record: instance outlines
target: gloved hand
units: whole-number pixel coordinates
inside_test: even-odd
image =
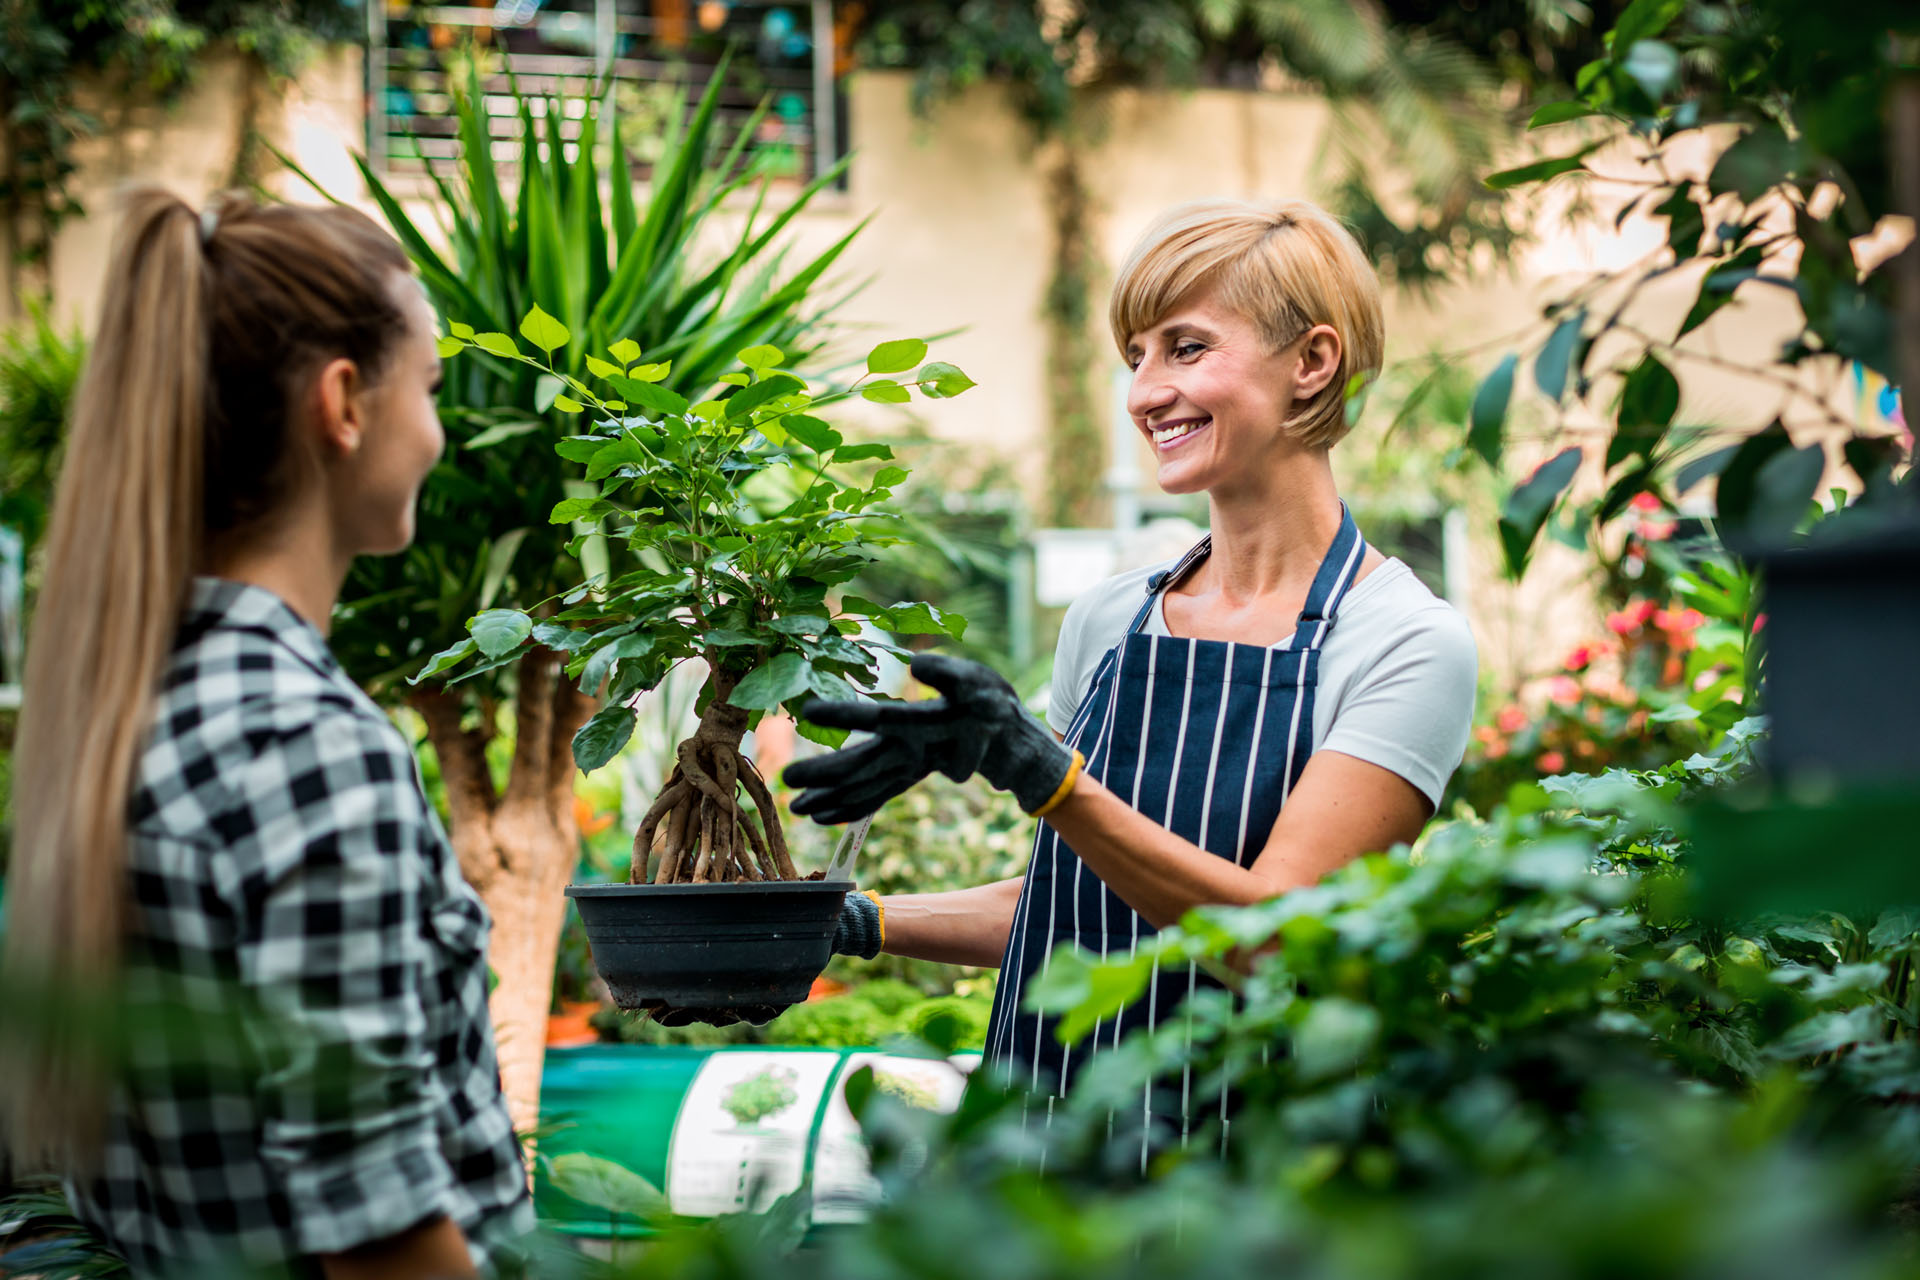
[[[1040,814],[1063,798],[1083,761],[1024,707],[1015,691],[998,673],[980,663],[923,652],[911,661],[912,675],[944,696],[920,702],[809,701],[802,710],[803,718],[823,726],[866,731],[876,735],[856,745],[792,764],[782,775],[788,785],[803,788],[791,809],[824,824],[836,824],[866,816],[936,770],[959,782],[977,772],[995,787],[1012,793],[1027,813]]]

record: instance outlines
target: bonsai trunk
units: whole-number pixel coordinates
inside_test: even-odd
[[[536,650],[519,661],[515,749],[504,793],[494,786],[484,755],[494,727],[463,728],[461,694],[438,688],[414,694],[410,702],[422,714],[440,762],[448,800],[452,842],[463,874],[483,900],[493,920],[488,960],[498,980],[489,999],[503,1086],[515,1127],[525,1134],[537,1126],[546,1023],[559,935],[567,907],[563,892],[578,861],[579,835],[573,809],[572,736],[591,713],[594,703],[559,675],[557,655]]]
[[[751,761],[738,750],[749,720],[748,713],[727,703],[739,677],[716,669],[711,679],[713,696],[694,734],[677,746],[675,768],[636,831],[629,881],[633,883],[730,883],[797,879],[769,790]],[[759,822],[739,804],[743,788],[761,818]]]

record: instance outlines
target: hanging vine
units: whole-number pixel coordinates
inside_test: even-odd
[[[51,245],[63,221],[86,212],[74,193],[76,145],[99,130],[102,123],[80,104],[78,85],[98,85],[106,101],[173,100],[188,87],[209,50],[224,43],[249,59],[250,94],[259,92],[258,78],[273,82],[296,74],[321,39],[345,37],[357,29],[357,7],[334,0],[93,0],[77,7],[69,0],[0,0],[0,146],[5,158],[0,177],[0,224],[9,286],[16,296],[44,284]],[[257,97],[241,127],[232,176],[241,183],[252,178],[251,118],[258,110]]]

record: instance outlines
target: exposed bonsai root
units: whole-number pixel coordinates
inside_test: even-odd
[[[675,748],[676,766],[636,830],[630,879],[633,883],[745,883],[797,879],[766,781],[738,748],[746,727],[746,714],[716,698],[708,707],[696,732]],[[753,804],[751,811],[740,802],[742,787]]]

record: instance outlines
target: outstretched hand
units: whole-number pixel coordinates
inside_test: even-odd
[[[985,664],[923,652],[912,660],[913,676],[942,695],[922,702],[809,701],[802,716],[818,725],[872,733],[870,740],[791,765],[782,776],[789,785],[803,789],[792,810],[827,825],[863,818],[936,770],[959,782],[978,772],[997,788],[1012,791],[1028,813],[1043,808],[1060,790],[1079,759],[1028,712],[1008,682]]]

